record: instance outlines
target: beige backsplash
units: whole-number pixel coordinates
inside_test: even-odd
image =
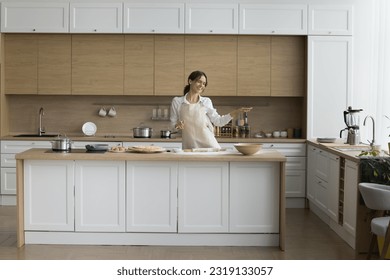
[[[155,137],[159,137],[161,129],[169,129],[169,121],[158,121],[152,120],[152,114],[153,108],[168,108],[173,97],[169,96],[160,97],[150,96],[143,97],[137,96],[54,96],[6,95],[8,107],[9,134],[28,133],[35,133],[38,128],[38,116],[39,108],[43,107],[45,112],[43,123],[47,132],[58,132],[70,135],[78,134],[82,135],[82,126],[86,121],[94,122],[97,126],[97,135],[132,135],[132,129],[142,123],[153,128]],[[249,123],[253,134],[260,131],[283,130],[289,128],[305,128],[305,98],[293,97],[211,97],[216,108],[220,114],[225,114],[240,106],[249,106],[254,108],[248,115]],[[113,105],[117,112],[117,117],[98,117],[98,110],[102,107],[111,108]]]

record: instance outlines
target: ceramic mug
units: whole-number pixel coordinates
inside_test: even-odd
[[[115,108],[113,107],[112,106],[108,112],[108,116],[113,117],[115,117],[117,113]]]
[[[101,109],[100,107],[99,113],[98,111],[99,116],[104,117],[107,115],[107,111],[103,106]]]
[[[274,131],[273,133],[273,137],[280,137],[281,135],[280,131]]]

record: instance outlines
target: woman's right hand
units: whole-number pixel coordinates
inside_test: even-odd
[[[184,128],[184,121],[178,121],[175,126],[175,128],[179,130],[183,130]]]

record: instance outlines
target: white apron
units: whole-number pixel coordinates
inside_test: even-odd
[[[180,110],[180,120],[184,121],[184,128],[182,131],[182,149],[203,148],[221,148],[216,139],[213,130],[213,126],[210,120],[206,114],[205,108],[199,102],[194,104],[182,104]]]

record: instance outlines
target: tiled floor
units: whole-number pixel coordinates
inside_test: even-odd
[[[159,246],[84,246],[62,245],[27,245],[21,248],[16,248],[16,207],[10,206],[0,206],[0,259],[10,259],[47,260],[52,259],[56,260],[107,259],[118,260],[135,259],[140,260],[165,259],[169,260],[178,259],[184,260],[189,259],[197,260],[232,259],[236,260],[240,259],[293,260],[338,260],[365,259],[364,255],[355,256],[355,251],[350,247],[334,232],[316,216],[307,209],[286,209],[286,222],[287,226],[286,235],[286,249],[284,253],[275,247],[229,247]]]

